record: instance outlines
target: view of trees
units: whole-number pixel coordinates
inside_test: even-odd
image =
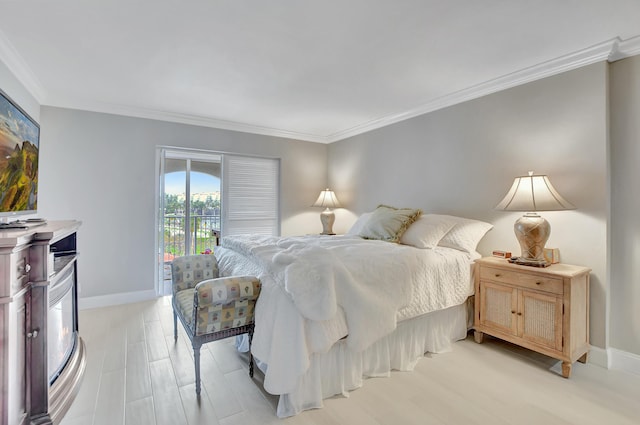
[[[163,221],[164,239],[164,253],[165,261],[170,261],[173,257],[188,254],[208,253],[213,251],[221,228],[220,215],[221,211],[220,192],[220,179],[215,176],[214,170],[207,172],[191,171],[188,176],[184,170],[189,168],[183,160],[170,160],[181,164],[172,164],[173,168],[181,171],[170,172],[165,174],[164,189],[164,217]],[[187,188],[191,194],[189,200],[185,199]],[[189,207],[189,219],[187,222],[186,213],[187,203]],[[197,168],[202,169],[201,163]]]
[[[192,199],[190,203],[191,207],[191,219],[188,228],[191,238],[191,253],[200,253],[208,250],[212,251],[216,243],[216,233],[220,228],[220,200],[208,195],[205,201]],[[165,260],[181,255],[185,255],[185,227],[184,216],[185,204],[183,195],[165,194],[165,213],[164,224],[165,254],[169,256]]]
[[[195,215],[219,215],[220,201],[219,199],[214,199],[209,195],[205,201],[197,200],[191,200],[191,213]],[[165,194],[165,214],[171,214],[180,215],[184,214],[185,203],[182,196],[173,194]]]

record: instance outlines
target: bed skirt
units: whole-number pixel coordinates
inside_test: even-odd
[[[452,342],[466,338],[468,326],[468,312],[469,302],[463,304],[413,318],[399,323],[393,332],[375,343],[364,351],[356,353],[349,350],[345,340],[338,341],[327,353],[313,354],[308,372],[300,378],[296,392],[280,395],[277,411],[279,417],[293,416],[305,410],[323,407],[323,400],[338,394],[348,397],[349,392],[362,386],[364,378],[375,377],[389,377],[391,370],[411,371],[426,352],[443,353],[451,350]]]

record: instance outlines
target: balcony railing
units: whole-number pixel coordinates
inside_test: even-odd
[[[220,215],[191,215],[189,226],[185,226],[186,217],[183,215],[165,215],[163,228],[164,232],[164,261],[170,261],[175,257],[190,254],[196,254],[203,253],[209,250],[213,251],[218,242],[220,235]],[[190,250],[186,246],[186,240],[185,229],[190,233]]]

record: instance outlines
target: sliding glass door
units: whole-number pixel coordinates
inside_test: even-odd
[[[160,198],[159,220],[161,224],[161,235],[159,239],[159,249],[162,259],[162,284],[160,290],[161,296],[170,293],[170,263],[175,257],[202,253],[212,253],[219,239],[221,228],[221,156],[213,154],[165,150],[163,154],[161,167]]]
[[[280,164],[279,159],[241,156],[200,151],[166,148],[158,148],[158,216],[157,239],[158,266],[157,291],[159,295],[171,294],[170,264],[174,257],[202,253],[213,254],[221,235],[247,234],[276,235],[280,234],[279,203],[279,170]]]

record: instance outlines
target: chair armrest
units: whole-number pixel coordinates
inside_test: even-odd
[[[206,280],[199,283],[195,286],[197,304],[197,308],[201,308],[222,305],[226,305],[235,301],[243,300],[256,300],[260,292],[261,284],[258,278],[251,276],[232,276]]]

